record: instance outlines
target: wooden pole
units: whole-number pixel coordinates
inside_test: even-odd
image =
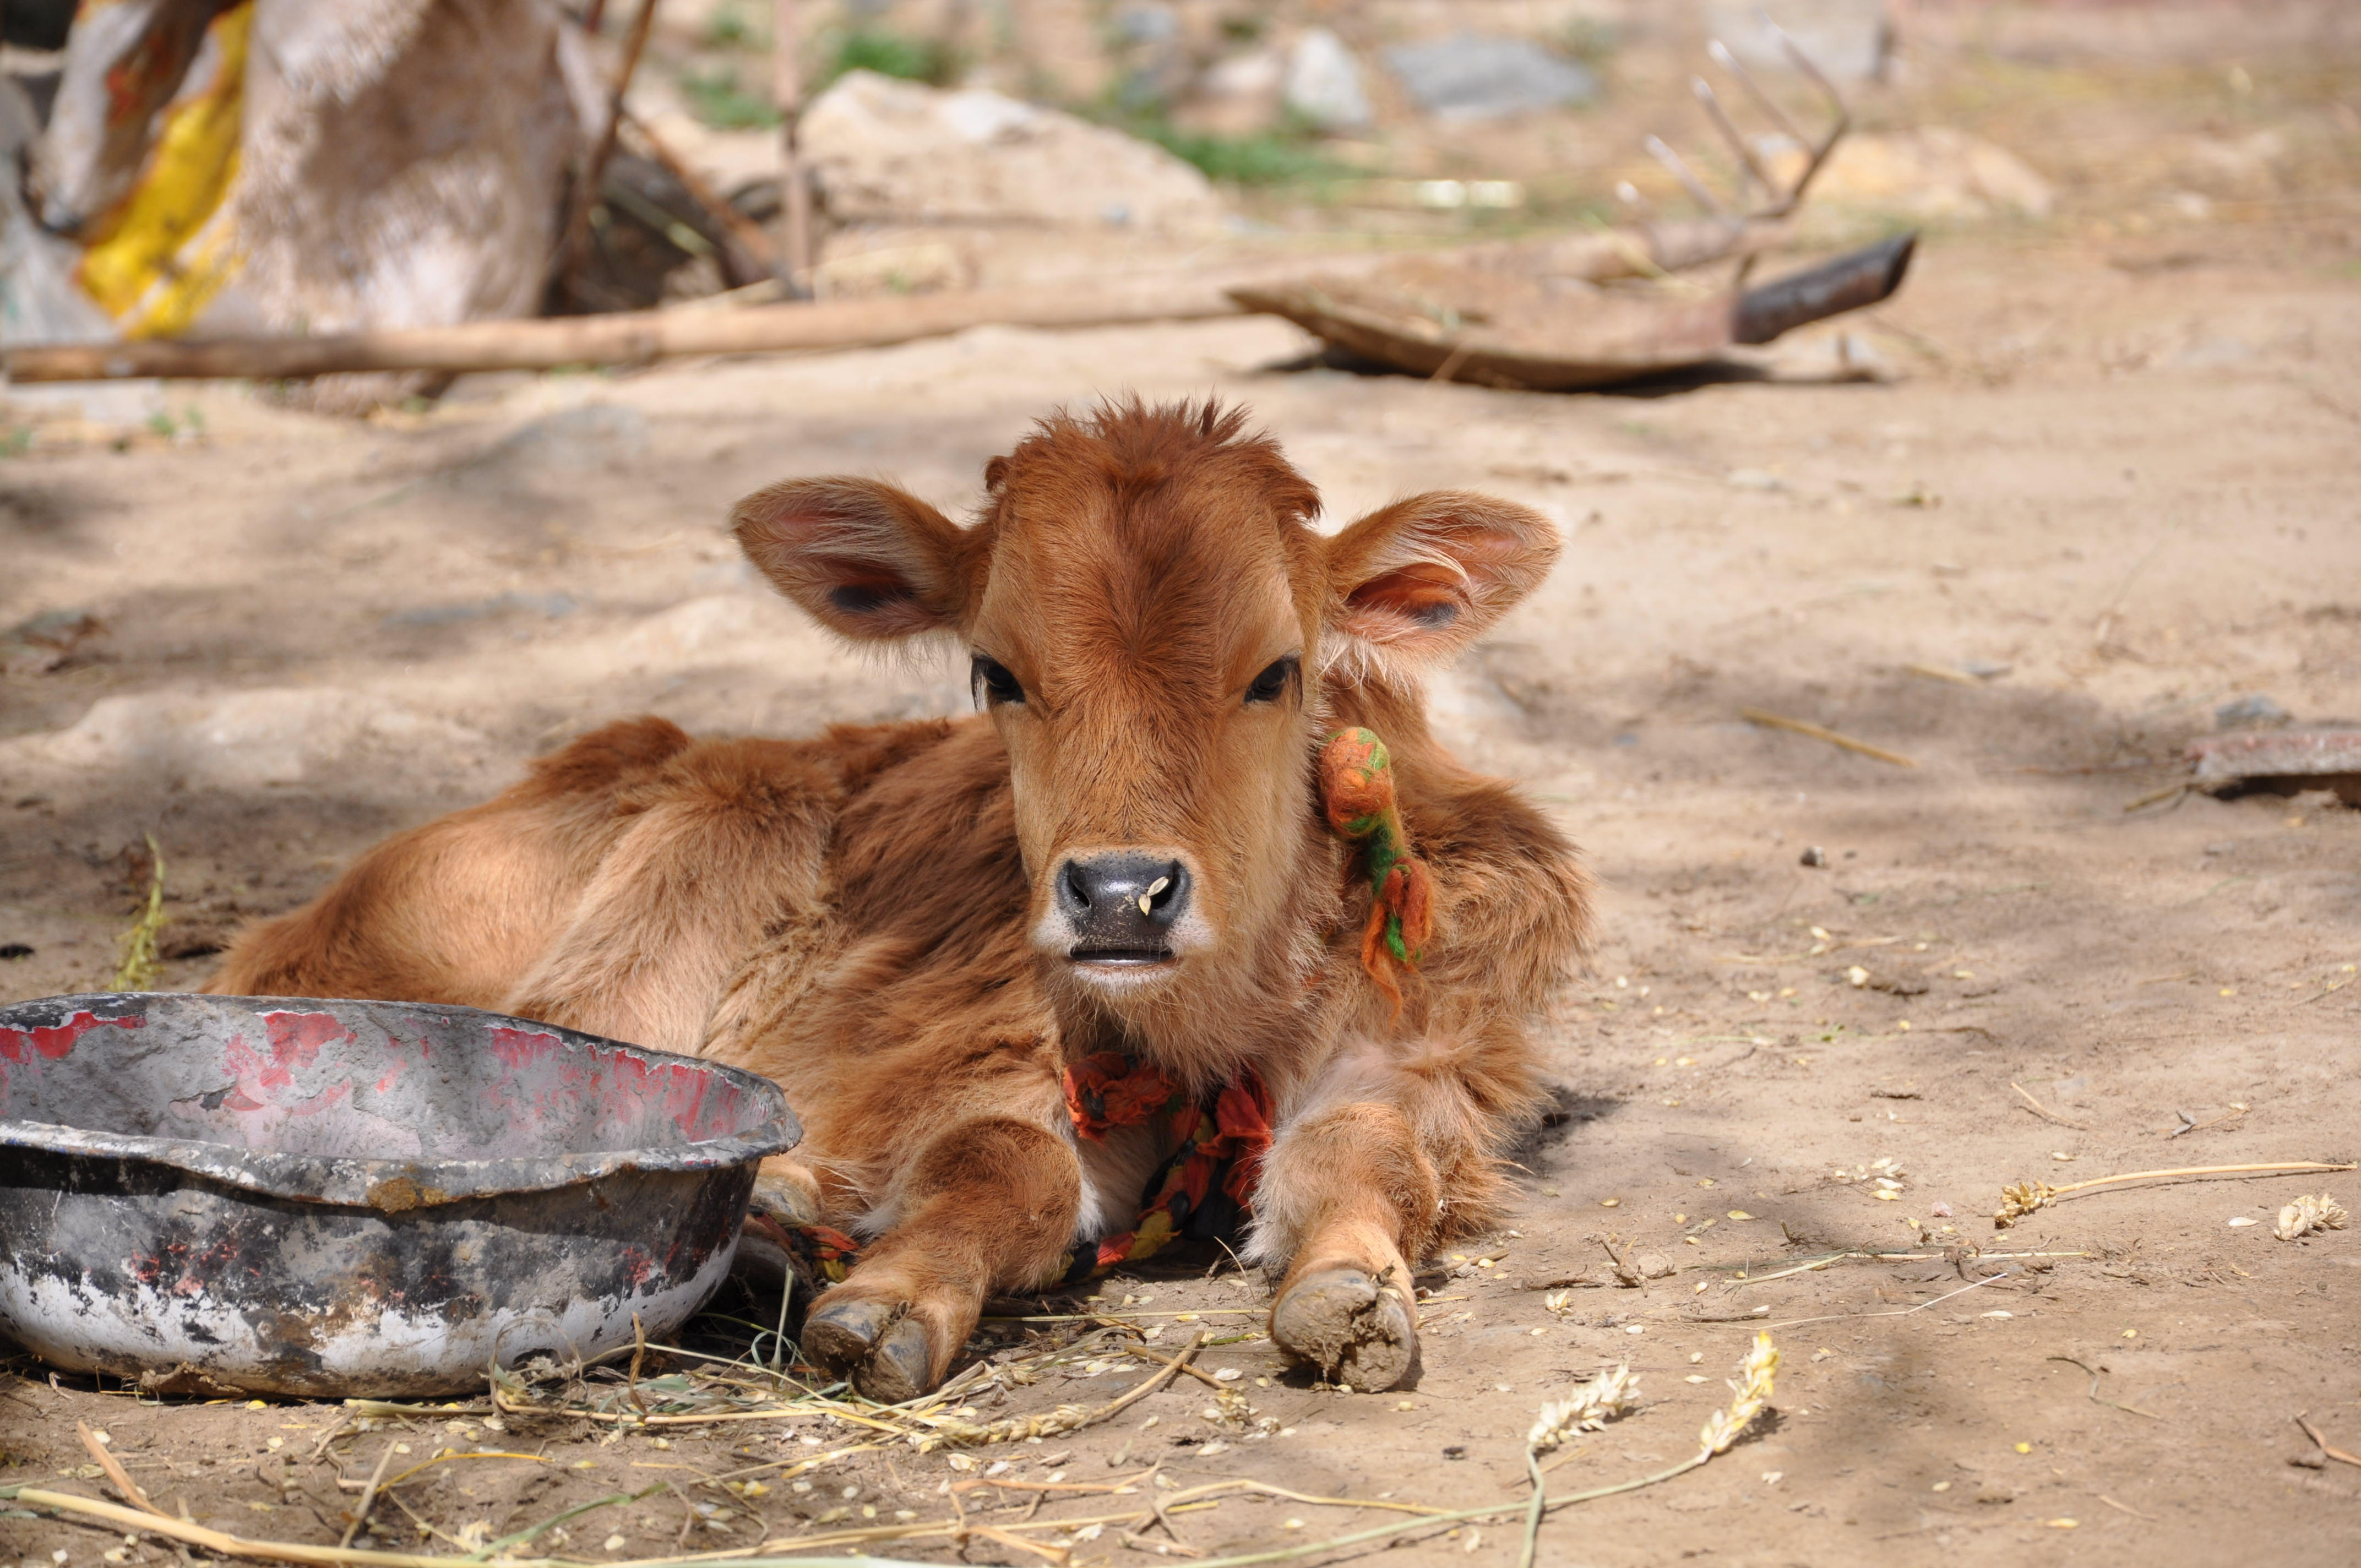
[[[658,0],[643,0],[625,42],[623,56],[611,88],[607,117],[572,193],[560,241],[552,258],[548,277],[551,283],[559,284],[572,268],[588,231],[591,212],[596,205],[603,169],[615,149],[624,113],[625,96],[649,38]]]
[[[1209,272],[1183,279],[1148,278],[1101,289],[1036,288],[720,310],[671,310],[495,322],[306,338],[236,338],[23,345],[0,351],[8,381],[32,383],[152,378],[290,379],[346,372],[428,370],[454,373],[594,365],[637,365],[672,356],[881,346],[995,323],[1050,328],[1076,328],[1231,315],[1240,311],[1222,291],[1224,279]]]
[[[791,293],[807,295],[810,272],[817,260],[809,179],[802,162],[799,145],[799,119],[804,107],[800,40],[799,0],[775,0],[774,53],[774,99],[781,116],[782,197],[780,262]]]

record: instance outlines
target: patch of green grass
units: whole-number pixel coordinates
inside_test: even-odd
[[[953,50],[938,41],[880,28],[865,28],[848,33],[839,42],[824,73],[823,85],[853,70],[866,70],[895,78],[946,86],[956,76],[960,63]]]
[[[735,67],[722,67],[709,72],[684,71],[677,82],[696,118],[715,129],[763,129],[779,126],[781,117],[768,93],[744,87]]]
[[[1116,121],[1119,129],[1161,147],[1216,181],[1243,185],[1280,185],[1334,177],[1345,171],[1307,136],[1289,129],[1236,137],[1188,132],[1160,118],[1134,118]]]
[[[16,426],[0,432],[0,458],[20,457],[29,451],[34,442],[35,432],[32,426]]]
[[[708,16],[701,39],[707,47],[720,49],[752,49],[759,47],[767,48],[767,41],[761,37],[753,22],[739,0],[726,0]]]
[[[203,411],[192,404],[187,407],[182,415],[177,418],[167,410],[159,410],[148,417],[145,425],[151,433],[168,441],[185,432],[192,437],[202,436],[206,429]]]

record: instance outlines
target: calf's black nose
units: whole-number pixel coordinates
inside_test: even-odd
[[[1191,888],[1188,872],[1178,861],[1121,851],[1068,860],[1056,881],[1058,901],[1073,934],[1071,955],[1076,960],[1106,962],[1154,962],[1170,958],[1170,929],[1186,910]]]

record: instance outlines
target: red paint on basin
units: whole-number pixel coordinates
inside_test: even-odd
[[[27,1049],[51,1061],[67,1056],[82,1035],[101,1025],[137,1029],[145,1020],[136,1017],[101,1019],[87,1011],[75,1013],[67,1023],[60,1025],[25,1029],[0,1027],[0,1058],[12,1062],[26,1061]]]
[[[280,1072],[280,1082],[289,1081],[288,1069],[307,1066],[316,1059],[323,1046],[354,1039],[352,1032],[330,1014],[273,1011],[260,1014],[266,1026],[272,1062]]]

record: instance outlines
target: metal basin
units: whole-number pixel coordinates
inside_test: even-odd
[[[794,1146],[800,1131],[776,1086],[748,1072],[467,1008],[393,1003],[160,994],[83,994],[0,1007],[0,1329],[56,1366],[120,1376],[155,1392],[257,1391],[311,1396],[439,1394],[482,1387],[489,1363],[511,1365],[536,1353],[588,1360],[631,1342],[635,1313],[652,1338],[679,1326],[729,1273],[759,1159]]]

